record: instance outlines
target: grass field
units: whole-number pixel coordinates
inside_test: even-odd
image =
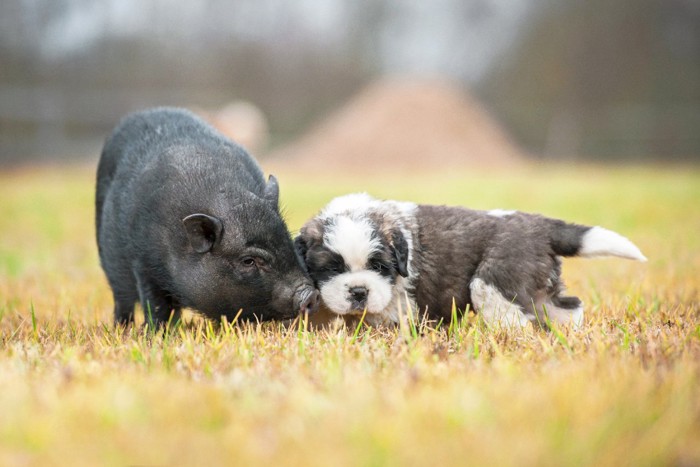
[[[168,336],[116,332],[111,325],[111,295],[97,260],[93,224],[93,168],[33,169],[0,173],[0,465],[521,465],[700,465],[700,169],[586,167],[538,167],[503,176],[494,172],[431,174],[377,178],[345,177],[312,182],[301,175],[279,174],[288,221],[293,230],[335,195],[365,189],[377,196],[474,207],[527,210],[616,230],[634,241],[651,261],[645,264],[616,259],[566,259],[563,272],[570,289],[587,304],[586,324],[582,330],[509,332],[488,330],[472,316],[452,328],[411,333],[409,329],[313,332],[272,324],[217,328],[197,319]]]

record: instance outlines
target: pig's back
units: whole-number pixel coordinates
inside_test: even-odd
[[[234,189],[259,194],[263,192],[265,183],[262,171],[245,150],[220,134],[196,115],[184,109],[168,108],[157,108],[128,115],[119,124],[106,142],[98,165],[96,199],[96,228],[99,235],[103,218],[104,205],[110,191],[114,191],[113,208],[117,216],[130,216],[129,209],[136,205],[132,202],[134,197],[153,188],[154,181],[171,185],[183,186],[196,191],[192,196],[206,197],[208,192],[220,186],[234,185]],[[170,190],[165,190],[162,196],[170,196]]]

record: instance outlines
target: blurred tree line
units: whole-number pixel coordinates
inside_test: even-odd
[[[344,0],[284,2],[280,0],[193,0],[188,2],[120,0],[5,0],[0,7],[0,164],[36,158],[59,158],[89,153],[94,155],[107,132],[124,113],[151,105],[221,106],[233,99],[244,99],[259,105],[268,117],[274,144],[286,141],[337,106],[372,79],[386,73],[437,75],[453,78],[478,95],[520,144],[534,156],[621,159],[700,158],[700,2],[693,0],[533,0],[517,3],[494,0],[440,0],[436,2],[376,0]]]
[[[480,87],[481,94],[519,141],[536,152],[550,157],[579,155],[600,158],[700,159],[700,2],[692,0],[584,0],[552,3],[542,12],[520,43],[515,44],[512,56],[495,67]]]

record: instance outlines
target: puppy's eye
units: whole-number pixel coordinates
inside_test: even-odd
[[[375,271],[380,273],[388,271],[389,269],[386,264],[383,263],[379,261],[374,261],[370,263],[370,268]]]

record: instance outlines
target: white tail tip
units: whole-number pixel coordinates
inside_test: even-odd
[[[596,226],[587,231],[583,236],[581,242],[581,247],[578,253],[579,256],[589,257],[604,256],[614,256],[646,262],[647,258],[642,254],[638,247],[629,240],[618,233]]]

